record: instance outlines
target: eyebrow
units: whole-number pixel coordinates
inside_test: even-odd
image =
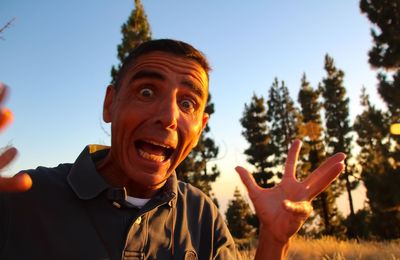
[[[138,72],[130,79],[130,82],[141,79],[146,78],[158,79],[159,80],[164,81],[166,80],[165,76],[158,72],[150,70],[142,70]]]
[[[205,97],[205,94],[202,87],[201,87],[197,84],[190,80],[185,80],[181,82],[181,84],[190,89],[198,96],[202,99]]]
[[[153,70],[142,70],[138,72],[130,79],[130,83],[136,80],[147,78],[156,79],[161,81],[165,81],[166,77],[161,73]],[[198,96],[202,99],[206,96],[205,95],[203,88],[191,80],[190,79],[186,79],[181,82],[181,84],[192,91]]]

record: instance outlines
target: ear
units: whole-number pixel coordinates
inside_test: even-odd
[[[202,128],[200,133],[200,135],[202,131],[203,131],[207,124],[209,118],[209,114],[204,112],[203,114],[202,123]]]
[[[209,114],[207,113],[203,113],[202,124],[201,128],[199,130],[196,142],[193,146],[193,147],[197,146],[198,142],[203,131],[207,124],[209,118]]]
[[[115,87],[113,85],[109,85],[107,88],[103,105],[103,119],[106,123],[110,123],[112,118],[112,114],[113,100],[116,93]]]

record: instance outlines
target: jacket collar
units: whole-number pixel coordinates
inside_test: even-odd
[[[96,170],[95,161],[96,161],[105,157],[109,151],[109,146],[93,145],[87,145],[78,157],[72,167],[67,178],[67,180],[72,189],[79,198],[83,200],[89,200],[95,198],[102,192],[111,188],[112,188],[102,177]],[[175,206],[176,202],[178,181],[175,172],[168,179],[166,183],[152,200],[154,199],[160,202],[167,202],[171,206]]]
[[[97,171],[93,159],[100,158],[106,155],[108,151],[108,147],[96,145],[87,145],[78,157],[72,167],[67,178],[68,183],[76,194],[80,199],[87,200],[92,199],[96,197],[103,191],[110,187]]]

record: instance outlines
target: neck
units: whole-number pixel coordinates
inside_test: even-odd
[[[136,182],[127,176],[124,172],[119,166],[115,164],[109,153],[105,158],[101,160],[96,163],[96,169],[105,180],[108,184],[114,187],[124,187],[127,191],[127,195],[138,198],[151,198],[157,193],[160,188],[158,187],[147,187],[142,184]]]

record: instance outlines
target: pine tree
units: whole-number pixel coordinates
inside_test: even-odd
[[[358,136],[357,142],[361,149],[358,155],[358,161],[362,168],[362,178],[367,191],[367,196],[372,213],[371,220],[371,227],[373,234],[383,239],[400,238],[400,216],[399,212],[400,202],[400,193],[398,187],[400,180],[400,173],[393,173],[393,167],[394,161],[390,159],[390,143],[387,142],[388,136],[387,129],[381,126],[387,125],[390,120],[390,114],[376,108],[371,104],[364,87],[361,99],[364,110],[362,114],[357,116],[354,124],[354,128],[357,132]]]
[[[370,31],[373,38],[374,44],[373,48],[369,51],[369,63],[375,67],[392,68],[400,68],[400,41],[399,37],[400,19],[400,0],[360,0],[360,10],[367,15],[372,24],[373,22],[374,28]]]
[[[378,92],[385,102],[388,108],[387,112],[379,112],[385,114],[388,120],[380,123],[383,135],[379,143],[373,143],[372,150],[370,150],[375,152],[381,149],[387,149],[381,152],[384,157],[380,163],[380,168],[385,170],[383,174],[377,174],[372,177],[367,174],[362,177],[365,185],[371,194],[379,192],[391,197],[385,200],[379,199],[379,195],[371,195],[375,199],[370,201],[370,206],[374,216],[372,219],[382,218],[381,228],[376,229],[380,231],[380,237],[385,238],[400,238],[400,232],[397,228],[387,229],[386,224],[389,223],[395,226],[400,226],[400,217],[394,218],[387,217],[387,212],[391,212],[392,216],[400,216],[400,190],[392,190],[393,181],[400,177],[400,135],[391,135],[389,131],[391,124],[400,123],[400,39],[399,35],[400,21],[400,0],[361,0],[360,5],[361,11],[366,14],[373,25],[371,32],[374,44],[369,53],[369,61],[372,66],[378,69]],[[362,171],[364,173],[369,171],[364,171],[364,167],[369,168],[366,161]],[[364,124],[359,124],[363,127],[369,127]]]
[[[400,0],[361,0],[360,5],[361,11],[366,14],[374,26],[371,32],[373,38],[374,44],[369,53],[369,61],[372,66],[378,69],[378,92],[387,105],[390,119],[386,127],[389,129],[391,124],[400,123],[400,39],[399,35],[400,21]],[[400,173],[400,135],[392,135],[389,157],[395,161],[392,171]]]
[[[379,82],[378,91],[387,104],[390,112],[391,112],[392,122],[400,122],[400,39],[399,35],[400,21],[400,0],[361,0],[360,5],[361,11],[366,14],[371,22],[373,23],[374,27],[371,31],[374,43],[374,45],[369,53],[369,62],[372,66],[381,70],[378,74],[378,78]],[[392,74],[392,79],[391,81],[387,74]]]
[[[318,89],[314,90],[308,81],[304,73],[301,80],[301,87],[298,96],[298,101],[301,107],[302,121],[300,128],[300,136],[304,137],[303,147],[301,152],[303,160],[302,167],[303,172],[309,173],[319,165],[325,159],[325,149],[322,134],[322,129],[321,110],[322,106],[319,101],[320,93]],[[304,175],[299,177],[304,178]]]
[[[269,94],[267,104],[267,118],[270,128],[270,133],[272,146],[273,146],[275,166],[279,166],[283,168],[290,145],[297,135],[297,125],[300,119],[300,112],[295,108],[294,103],[289,94],[289,91],[283,80],[280,86],[277,78],[276,77],[269,90]]]
[[[331,185],[333,191],[336,198],[341,194],[345,187],[348,195],[350,210],[350,216],[348,230],[348,234],[350,237],[354,237],[352,230],[352,220],[355,215],[351,191],[356,188],[358,184],[358,180],[353,178],[353,181],[350,181],[350,170],[355,167],[348,167],[348,163],[351,147],[351,129],[349,121],[349,99],[346,95],[346,90],[343,84],[344,72],[335,67],[333,58],[327,54],[325,57],[325,63],[324,68],[327,74],[322,83],[320,90],[324,99],[323,105],[325,110],[325,139],[328,156],[330,156],[338,152],[345,152],[348,156],[345,162],[346,165],[345,170],[343,175]]]
[[[255,170],[253,175],[257,183],[262,187],[266,188],[274,186],[274,182],[271,179],[274,175],[272,170],[270,168],[274,166],[271,161],[271,157],[273,154],[273,150],[270,143],[271,141],[270,135],[267,133],[268,129],[267,122],[267,116],[263,97],[259,97],[255,94],[254,94],[249,105],[245,104],[243,115],[240,121],[244,129],[242,133],[243,135],[250,145],[244,152],[247,156],[248,162],[255,166]]]
[[[348,136],[351,130],[349,119],[349,99],[346,95],[346,90],[344,86],[343,87],[344,72],[335,67],[333,58],[327,54],[325,57],[325,65],[324,67],[327,74],[321,86],[321,92],[324,99],[323,105],[325,110],[326,131],[325,133],[327,148],[330,155],[340,151],[347,153],[349,153],[351,146],[350,148],[351,137]]]
[[[322,106],[319,101],[320,93],[318,89],[314,90],[306,79],[306,75],[304,74],[301,80],[301,87],[298,98],[301,108],[303,123],[300,132],[304,139],[303,148],[301,152],[301,157],[302,161],[301,166],[303,174],[309,174],[320,165],[325,158],[325,146],[322,134],[323,126],[322,128],[321,111]],[[323,230],[324,235],[340,235],[343,231],[340,225],[341,218],[335,203],[335,196],[332,188],[328,188],[317,197],[313,202],[313,207],[323,221],[319,225]],[[300,176],[300,178],[304,178],[306,176]]]
[[[208,167],[208,163],[218,157],[219,149],[216,145],[213,139],[209,137],[210,129],[209,125],[207,124],[199,140],[197,145],[185,159],[176,169],[176,172],[178,179],[189,183],[200,189],[213,200],[216,205],[219,206],[218,202],[212,190],[211,183],[216,181],[217,177],[221,174],[216,164]],[[211,116],[214,112],[214,105],[211,101],[211,95],[209,95],[207,105],[205,111],[207,113]]]
[[[236,186],[234,193],[234,199],[229,201],[226,213],[225,214],[228,227],[233,237],[241,239],[247,238],[251,237],[254,233],[254,228],[248,224],[248,220],[253,214],[250,208],[248,203],[243,198],[238,188]]]
[[[121,29],[122,37],[122,43],[118,45],[117,49],[118,51],[118,60],[122,63],[132,50],[143,42],[150,40],[152,36],[151,29],[143,6],[140,0],[135,0],[135,9],[131,13],[126,23],[122,25]],[[111,71],[112,82],[115,82],[116,77],[121,67],[121,63],[115,67],[113,65]]]

